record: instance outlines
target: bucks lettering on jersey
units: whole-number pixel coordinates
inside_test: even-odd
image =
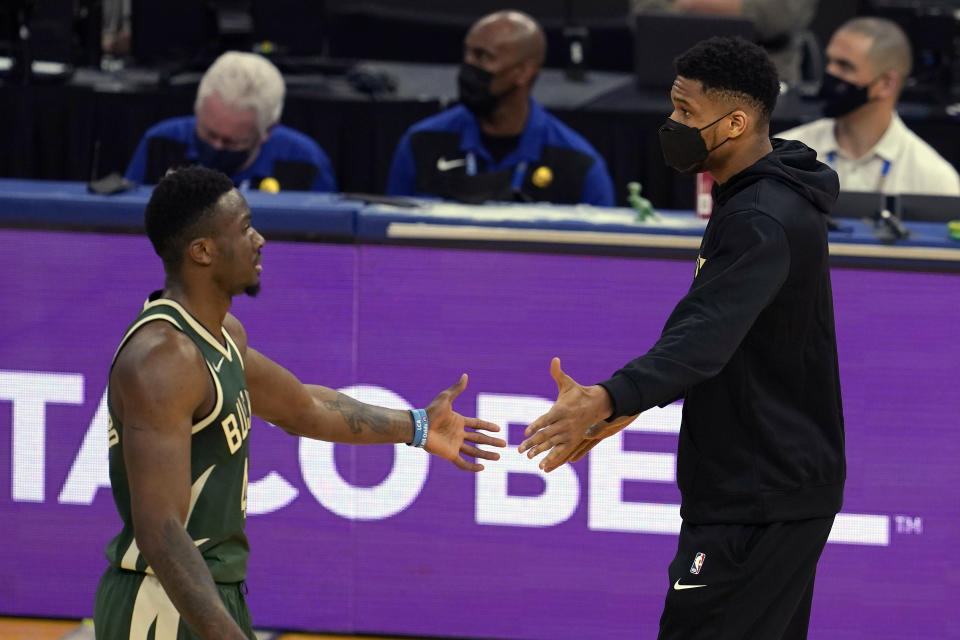
[[[216,582],[237,582],[245,579],[249,546],[244,531],[251,417],[250,405],[241,356],[232,338],[223,328],[226,347],[175,301],[160,298],[157,292],[150,296],[141,313],[128,329],[117,351],[117,355],[136,330],[149,322],[166,321],[189,337],[201,351],[216,391],[215,405],[211,412],[192,427],[191,456],[191,492],[186,529],[203,556]],[[123,523],[123,530],[107,545],[106,554],[111,564],[124,569],[152,573],[138,549],[133,532],[128,479],[123,456],[124,436],[123,427],[110,405],[109,455],[110,473],[113,496]]]

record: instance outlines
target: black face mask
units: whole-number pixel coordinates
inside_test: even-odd
[[[501,97],[492,93],[491,88],[493,74],[474,65],[462,63],[459,70],[458,79],[459,101],[478,118],[484,118],[492,114],[497,107]]]
[[[217,149],[195,134],[198,156],[198,164],[205,167],[221,171],[229,176],[233,176],[250,158],[251,150],[234,151],[223,149]]]
[[[699,173],[703,171],[704,165],[710,153],[727,142],[730,138],[726,139],[712,148],[707,150],[706,144],[700,132],[714,125],[734,111],[732,111],[701,128],[691,127],[677,122],[668,118],[658,131],[660,142],[666,165],[681,173],[688,174]]]
[[[834,118],[841,117],[864,105],[869,101],[868,90],[871,83],[862,86],[854,84],[827,73],[825,73],[822,82],[818,97],[823,100],[822,112],[824,116]]]

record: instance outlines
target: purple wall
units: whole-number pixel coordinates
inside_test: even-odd
[[[293,439],[258,421],[253,432],[248,530],[253,549],[248,583],[255,624],[265,627],[488,638],[643,638],[654,637],[678,523],[672,465],[679,406],[649,413],[621,437],[604,443],[586,460],[544,477],[513,449],[476,478],[410,447],[346,447]],[[422,406],[466,370],[471,382],[456,409],[509,425],[509,443],[517,445],[523,425],[548,406],[556,391],[547,367],[554,354],[580,382],[599,380],[653,343],[672,306],[690,284],[692,263],[620,258],[275,242],[264,248],[263,291],[258,299],[237,299],[233,312],[245,323],[251,344],[307,380],[338,388],[365,384],[364,397],[398,406]],[[844,511],[820,564],[810,638],[957,637],[952,612],[960,598],[960,578],[951,561],[960,533],[960,442],[955,429],[960,408],[956,379],[960,366],[960,275],[835,270],[834,286],[847,431],[849,474]],[[0,615],[90,616],[96,582],[105,565],[102,549],[119,525],[106,483],[106,418],[98,412],[112,350],[147,293],[163,283],[159,262],[143,237],[0,230],[2,333],[0,362]]]

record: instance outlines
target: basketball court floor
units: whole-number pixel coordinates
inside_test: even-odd
[[[90,621],[68,620],[47,620],[41,619],[0,617],[0,640],[93,640],[94,634]],[[363,636],[341,636],[258,631],[258,640],[399,640],[381,637]],[[406,638],[403,640],[419,640],[415,638]]]

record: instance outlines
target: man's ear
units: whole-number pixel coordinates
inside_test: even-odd
[[[532,86],[540,70],[540,65],[530,59],[528,59],[519,66],[520,72],[518,80],[518,84],[529,87]]]
[[[744,110],[735,110],[730,114],[730,118],[726,134],[730,138],[734,139],[739,137],[745,133],[750,125],[753,117]]]
[[[207,266],[212,263],[213,255],[215,248],[215,244],[212,238],[206,237],[201,237],[191,241],[188,247],[188,255],[193,262],[200,265]]]
[[[874,98],[885,98],[898,95],[901,85],[901,81],[898,74],[895,71],[891,70],[880,75],[873,83],[872,92]]]
[[[269,126],[266,131],[260,136],[260,140],[259,144],[261,145],[267,142],[277,124]]]

